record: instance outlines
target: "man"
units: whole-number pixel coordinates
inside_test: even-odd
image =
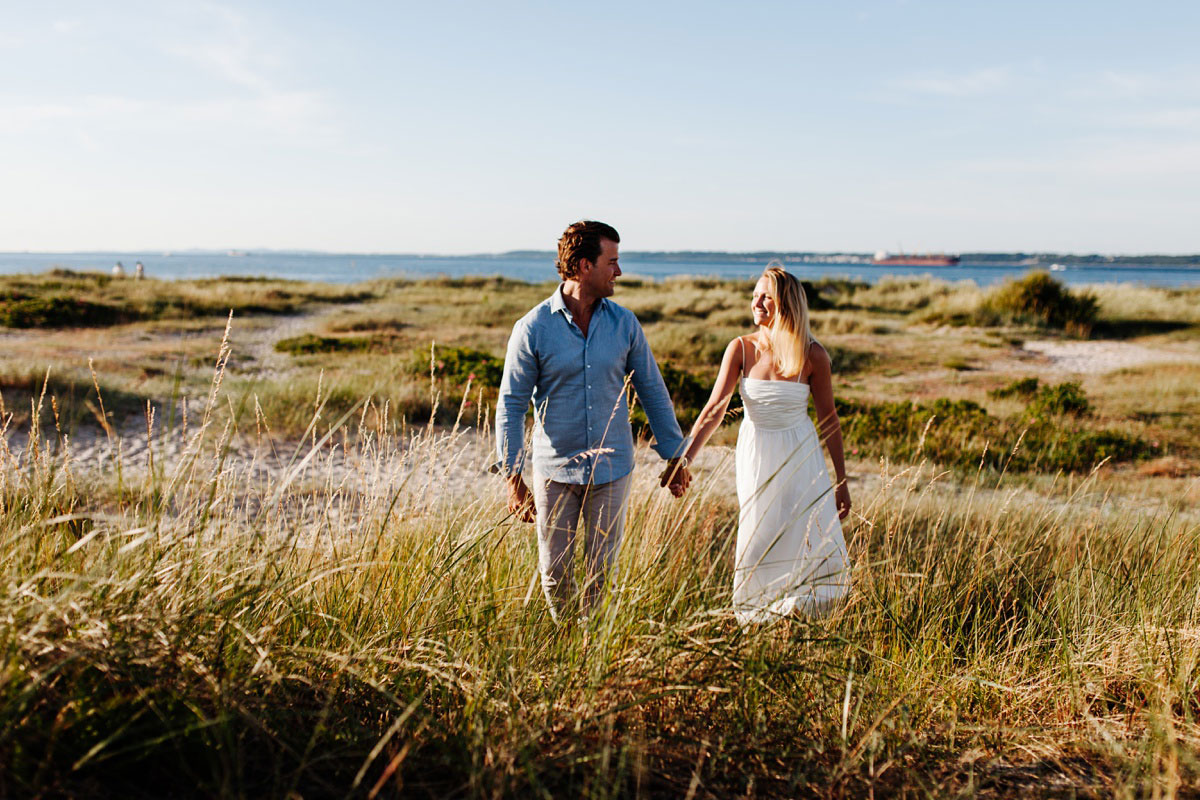
[[[679,498],[691,483],[686,461],[681,458],[687,444],[678,425],[671,400],[635,315],[608,299],[620,274],[617,230],[599,221],[580,221],[569,226],[559,240],[557,267],[562,282],[553,295],[516,322],[509,341],[497,406],[496,426],[500,472],[507,478],[510,511],[526,522],[537,522],[540,579],[553,616],[558,620],[575,600],[572,566],[579,519],[584,519],[585,583],[584,608],[596,604],[623,537],[634,452],[625,388],[627,377],[637,392],[655,437],[654,449],[669,462],[661,483]],[[524,419],[532,398],[534,409],[532,496],[521,474],[524,462]]]

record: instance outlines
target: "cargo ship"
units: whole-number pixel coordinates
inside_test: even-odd
[[[936,254],[915,255],[909,254],[891,254],[885,251],[879,251],[872,257],[872,264],[879,265],[914,266],[956,266],[961,262],[958,255]]]

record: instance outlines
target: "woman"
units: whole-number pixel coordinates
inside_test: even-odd
[[[711,397],[693,427],[686,458],[692,461],[721,423],[734,388],[738,386],[746,409],[736,449],[736,479],[740,510],[736,552],[733,606],[740,623],[763,622],[785,615],[822,614],[849,592],[849,566],[840,521],[848,514],[851,503],[846,480],[841,432],[833,401],[830,356],[809,332],[807,304],[801,282],[778,266],[770,263],[755,287],[751,309],[757,332],[733,340],[726,349]],[[823,438],[829,451],[838,481],[832,485],[819,446]],[[810,392],[822,427],[820,438],[807,412]]]

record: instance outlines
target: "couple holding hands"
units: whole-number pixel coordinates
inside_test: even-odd
[[[496,426],[499,461],[495,468],[506,477],[510,511],[537,527],[539,571],[544,592],[556,619],[590,609],[599,600],[623,538],[635,452],[625,389],[632,382],[654,434],[654,450],[668,462],[660,482],[680,498],[691,484],[690,464],[722,422],[734,389],[739,388],[745,409],[736,447],[736,480],[740,511],[736,549],[732,608],[740,623],[765,622],[782,616],[823,614],[849,593],[849,564],[840,523],[850,509],[839,423],[834,409],[829,355],[809,332],[807,304],[801,282],[778,266],[768,266],[755,286],[750,312],[757,330],[728,343],[710,398],[685,440],[668,393],[636,315],[611,300],[620,271],[618,231],[602,222],[582,221],[569,226],[558,241],[557,268],[562,282],[553,294],[516,323],[509,341],[497,406]],[[532,401],[535,421],[532,436],[532,493],[522,474],[526,459],[524,419]],[[580,598],[573,582],[573,557],[581,520],[586,582]],[[831,481],[820,449],[824,440],[835,468],[836,483]],[[811,393],[821,428],[819,435],[807,411]]]

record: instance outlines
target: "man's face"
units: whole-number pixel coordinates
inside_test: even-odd
[[[615,285],[615,279],[622,274],[619,265],[618,243],[607,239],[601,239],[601,252],[594,264],[585,260],[581,262],[580,283],[588,289],[590,293],[597,297],[609,297],[614,293]]]

